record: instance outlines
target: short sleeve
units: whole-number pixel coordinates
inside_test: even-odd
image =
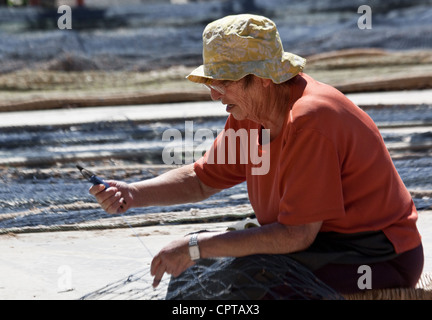
[[[194,163],[194,170],[198,177],[204,184],[213,188],[221,189],[225,189],[246,181],[246,163],[248,162],[243,161],[244,151],[240,140],[236,139],[234,135],[238,132],[247,132],[246,128],[241,128],[231,116],[227,120],[224,130],[220,132],[209,150],[205,153],[203,157],[198,160]],[[234,133],[231,137],[227,137],[227,135]]]

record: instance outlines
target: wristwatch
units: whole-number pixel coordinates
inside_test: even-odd
[[[199,234],[195,233],[191,235],[189,242],[189,253],[192,261],[195,261],[200,259],[200,253],[198,243],[198,238],[197,240],[198,235]]]

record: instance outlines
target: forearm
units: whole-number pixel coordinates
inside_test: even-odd
[[[157,177],[147,180],[130,184],[133,190],[133,207],[141,207],[157,205],[161,206],[202,201],[219,190],[210,188],[205,186],[200,182],[193,169],[193,163],[167,172]]]
[[[284,254],[304,250],[312,244],[317,234],[321,227],[322,221],[299,226],[287,226],[277,223],[270,224],[265,226],[237,231],[218,233],[199,233],[198,238],[201,258],[226,257],[239,257],[257,254]],[[154,258],[151,265],[151,273],[154,277],[153,286],[157,286],[165,272],[177,277],[194,263],[190,258],[188,248],[188,237],[185,237],[172,242],[161,250]]]
[[[247,229],[239,231],[215,234],[209,233],[203,233],[199,235],[199,245],[202,258],[206,258],[227,256],[238,257],[255,254],[284,254],[304,250],[310,246],[314,240],[321,226],[321,222],[298,226],[286,226],[279,223],[275,223],[260,227]]]

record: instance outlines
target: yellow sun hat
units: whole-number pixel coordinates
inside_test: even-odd
[[[226,80],[237,81],[250,73],[262,78],[270,79],[277,84],[287,81],[302,71],[306,63],[306,59],[292,53],[284,52],[278,31],[274,22],[264,16],[246,14],[227,16],[208,24],[203,33],[203,60],[204,64],[197,68],[186,77],[190,81],[198,83],[207,83],[212,80]]]

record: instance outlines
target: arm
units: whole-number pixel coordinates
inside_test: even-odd
[[[105,190],[103,185],[92,186],[89,192],[94,195],[101,206],[107,213],[125,213],[129,208],[136,207],[142,207],[156,205],[169,205],[192,202],[197,202],[203,200],[221,190],[209,187],[203,184],[196,175],[192,164],[190,164],[167,172],[155,178],[139,182],[129,184],[122,182],[107,180],[111,187]]]
[[[220,257],[227,256],[238,257],[255,254],[283,254],[290,253],[307,249],[313,242],[322,225],[321,221],[308,224],[296,226],[287,226],[276,222],[265,226],[238,231],[218,233],[203,233],[199,234],[198,239],[201,258]],[[174,241],[160,251],[154,258],[151,265],[151,274],[155,276],[153,285],[157,286],[165,272],[177,276],[194,264],[189,255],[188,244],[189,238],[187,237]]]
[[[199,244],[201,252],[201,256],[205,258],[223,256],[230,256],[237,257],[255,254],[283,254],[306,250],[313,242],[317,234],[321,227],[322,222],[318,222],[296,226],[283,225],[277,222],[256,228],[247,229],[236,232],[228,232],[216,235],[206,234],[199,235]]]
[[[135,189],[135,199],[134,206],[139,207],[154,205],[170,205],[184,203],[199,202],[222,190],[209,187],[202,183],[195,173],[193,166],[193,163],[167,172],[153,179],[143,181],[131,184],[131,187]]]

